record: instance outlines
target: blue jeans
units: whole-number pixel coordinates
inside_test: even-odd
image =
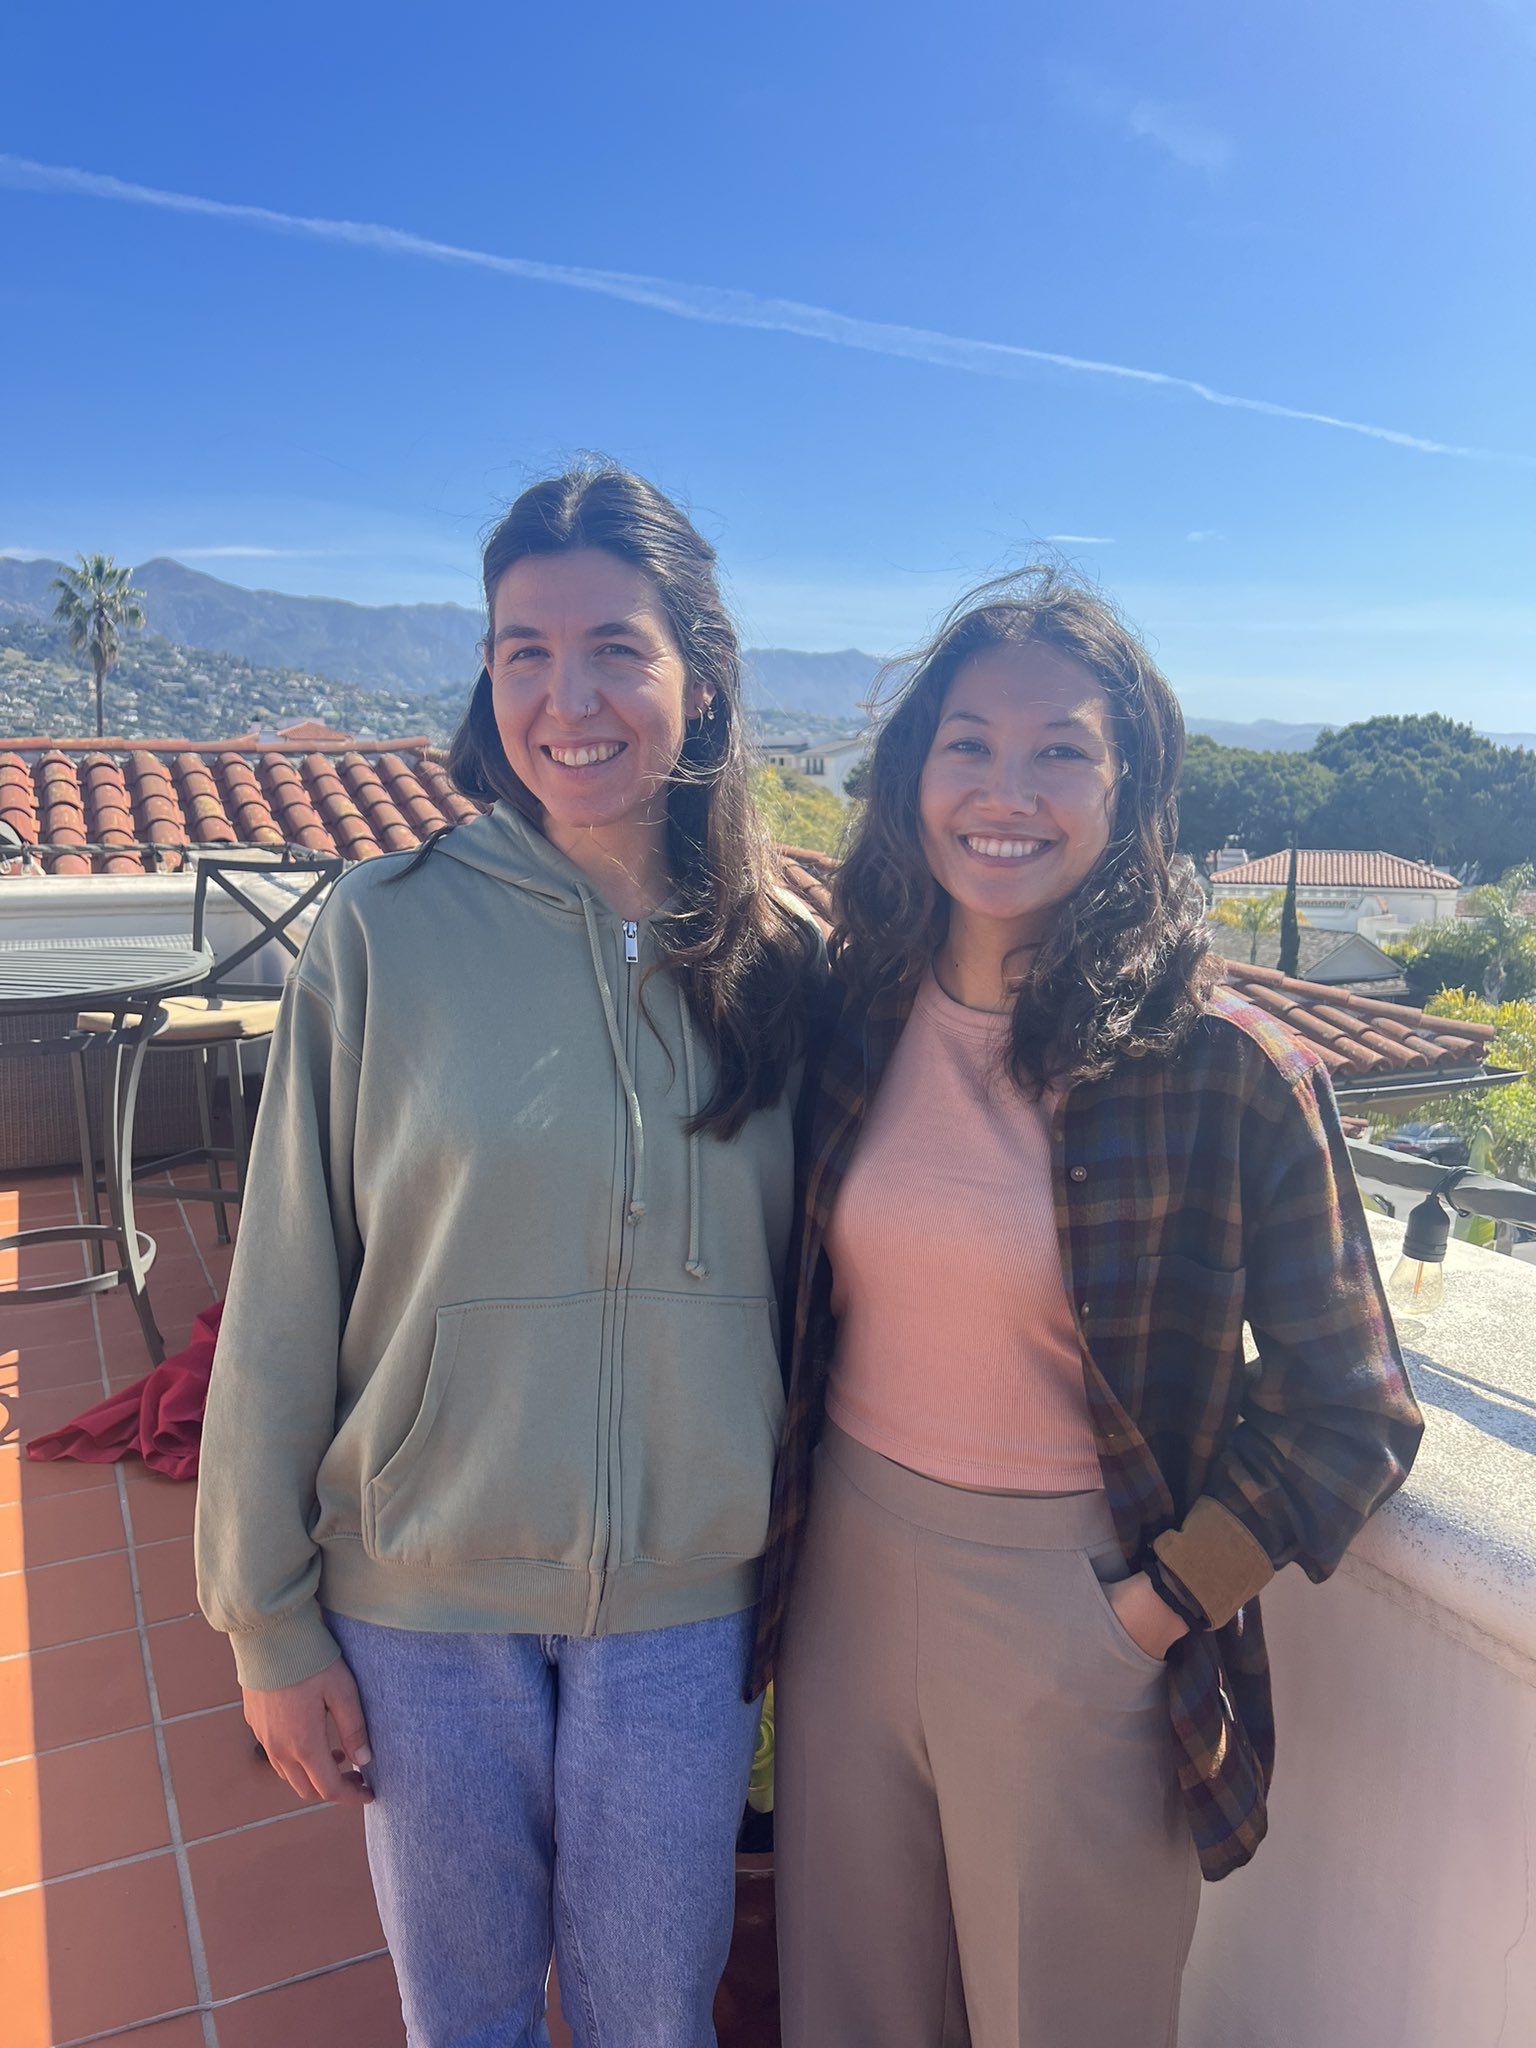
[[[411,2048],[549,2048],[544,1992],[552,1948],[558,1964],[564,2010],[579,2048],[713,2048],[712,2000],[729,1950],[734,1904],[734,1842],[744,1803],[760,1707],[742,1701],[755,1619],[751,1610],[718,1620],[603,1638],[414,1632],[327,1616],[359,1687],[373,1756],[366,1840],[378,1905],[399,1981]]]

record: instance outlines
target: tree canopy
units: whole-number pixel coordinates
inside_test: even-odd
[[[1202,864],[1227,840],[1237,840],[1254,857],[1281,850],[1295,833],[1299,846],[1385,851],[1447,867],[1472,879],[1488,879],[1536,858],[1536,752],[1499,746],[1466,726],[1438,714],[1377,717],[1321,735],[1309,753],[1277,753],[1225,747],[1203,735],[1191,735],[1180,790],[1180,846]]]

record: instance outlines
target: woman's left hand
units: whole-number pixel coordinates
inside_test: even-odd
[[[1188,1626],[1181,1616],[1160,1597],[1147,1573],[1139,1572],[1124,1580],[1107,1584],[1104,1589],[1118,1621],[1135,1644],[1146,1654],[1156,1658],[1164,1658],[1172,1644],[1188,1632]]]

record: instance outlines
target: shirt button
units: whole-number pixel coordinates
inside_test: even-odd
[[[1090,1313],[1090,1307],[1089,1303],[1085,1301],[1079,1305],[1079,1315],[1081,1319],[1087,1319]]]
[[[1080,1164],[1069,1169],[1069,1177],[1073,1182],[1080,1183],[1087,1179],[1087,1169]]]

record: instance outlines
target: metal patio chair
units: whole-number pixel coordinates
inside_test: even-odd
[[[240,980],[239,970],[275,941],[297,962],[301,947],[291,928],[304,912],[323,898],[345,865],[340,857],[288,851],[276,859],[197,857],[192,943],[198,948],[204,941],[210,889],[231,900],[256,923],[256,934],[218,963],[195,991],[164,1000],[165,1019],[149,1040],[148,1053],[193,1052],[201,1143],[178,1152],[149,1159],[131,1170],[135,1187],[154,1180],[180,1166],[205,1164],[209,1183],[206,1189],[178,1185],[177,1199],[209,1201],[216,1205],[218,1242],[229,1243],[228,1207],[242,1201],[250,1146],[244,1099],[244,1049],[267,1043],[275,1027],[281,990],[268,983]],[[232,1144],[215,1145],[213,1130],[213,1085],[220,1062],[227,1082]],[[254,900],[248,890],[253,879],[274,880],[286,876],[299,877],[300,885],[280,909]],[[114,1019],[110,1013],[83,1012],[77,1026],[84,1033],[112,1030]],[[83,1054],[72,1062],[83,1127],[89,1127]],[[99,1222],[100,1178],[91,1174],[88,1189],[93,1215]],[[221,1167],[232,1164],[233,1187],[225,1185]],[[131,1132],[124,1157],[131,1158]]]

